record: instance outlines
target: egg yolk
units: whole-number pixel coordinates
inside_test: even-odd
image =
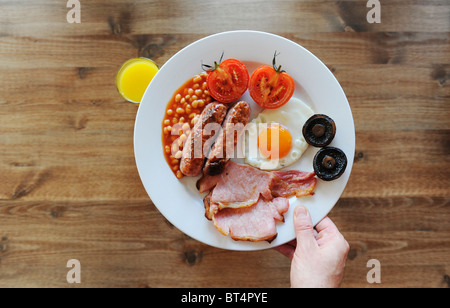
[[[258,139],[258,147],[262,156],[268,159],[277,159],[285,157],[290,151],[292,146],[292,137],[288,129],[278,124],[273,124],[260,132]]]

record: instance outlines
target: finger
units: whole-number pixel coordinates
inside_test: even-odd
[[[315,228],[319,234],[320,233],[324,231],[331,232],[339,232],[336,225],[335,225],[331,219],[328,216],[324,218],[315,226]]]
[[[321,246],[340,235],[340,233],[337,227],[332,221],[330,218],[326,217],[324,219],[317,224],[315,228],[318,232],[318,236],[316,237],[318,245]]]
[[[314,234],[314,230],[311,218],[309,213],[306,207],[300,205],[295,208],[294,213],[294,225],[296,234],[297,242],[297,247],[304,251],[309,251],[313,247],[317,245]]]

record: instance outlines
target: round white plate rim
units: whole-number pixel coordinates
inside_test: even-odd
[[[280,45],[289,46],[288,50],[279,50],[281,55],[277,58],[282,63],[284,53],[292,52],[299,53],[309,61],[304,63],[305,70],[311,64],[315,69],[311,73],[320,72],[320,77],[325,78],[327,82],[327,87],[332,88],[331,92],[339,103],[342,111],[335,114],[335,118],[345,118],[345,123],[337,123],[338,127],[335,140],[340,139],[341,143],[333,141],[330,146],[336,146],[347,149],[346,153],[348,160],[347,168],[343,175],[338,180],[331,182],[324,182],[319,180],[316,193],[322,185],[331,188],[339,182],[340,190],[331,197],[325,196],[329,200],[326,207],[319,213],[307,203],[317,204],[318,193],[311,197],[291,202],[292,207],[302,201],[310,211],[314,225],[326,216],[336,203],[344,190],[349,178],[353,164],[355,144],[355,131],[352,113],[344,92],[338,81],[323,63],[309,51],[300,45],[283,37],[271,33],[249,30],[238,30],[218,33],[208,36],[194,42],[179,51],[162,66],[147,89],[136,115],[134,138],[135,159],[139,175],[146,191],[150,198],[161,213],[167,220],[187,235],[203,243],[219,248],[233,250],[257,250],[271,248],[282,244],[295,238],[292,220],[293,210],[289,210],[285,215],[285,224],[277,224],[278,232],[285,235],[276,239],[271,243],[235,241],[219,233],[214,227],[212,222],[207,220],[203,215],[195,216],[198,222],[183,221],[183,218],[190,216],[193,209],[198,214],[197,204],[201,206],[201,197],[197,196],[198,200],[188,210],[179,205],[170,204],[170,199],[179,201],[180,197],[176,194],[172,194],[169,190],[174,190],[186,197],[196,193],[191,180],[176,180],[166,163],[162,152],[161,139],[161,120],[167,103],[176,89],[188,79],[199,72],[189,73],[181,78],[182,82],[173,82],[172,89],[163,95],[158,91],[163,79],[170,75],[171,66],[183,68],[182,59],[200,47],[211,45],[211,42],[219,43],[224,41],[232,44],[240,39],[246,39],[237,44],[249,44],[252,40],[256,42],[262,40],[275,42],[274,49]],[[152,138],[160,142],[153,145],[153,151],[149,149],[148,138],[149,133],[143,130],[151,124],[145,118],[151,110],[151,97],[165,97],[166,100],[161,114],[154,112],[156,118],[162,117],[153,127],[158,129]],[[156,181],[157,177],[164,176],[165,172],[170,176],[165,178],[174,185],[168,188],[170,196],[164,196],[161,187],[161,182]],[[147,159],[153,155],[162,156],[163,166],[156,170],[156,161]],[[216,52],[213,56],[203,55],[198,59],[210,64],[218,56]],[[345,137],[338,135],[341,130],[339,124],[344,124],[346,130]],[[301,85],[310,90],[309,79],[305,79]],[[219,52],[224,51],[226,59],[230,53],[230,47],[224,50],[216,48]],[[308,150],[311,157],[318,150],[310,146]],[[321,96],[326,94],[314,90],[314,94]],[[154,188],[150,183],[160,185]],[[199,61],[197,69],[201,70]]]

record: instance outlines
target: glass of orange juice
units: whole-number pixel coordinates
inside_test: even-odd
[[[133,58],[124,63],[119,70],[116,76],[116,86],[121,96],[126,100],[130,102],[139,104],[149,84],[158,71],[159,69],[155,62],[147,58]]]

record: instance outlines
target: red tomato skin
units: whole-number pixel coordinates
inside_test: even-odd
[[[220,64],[216,69],[209,71],[207,79],[207,83],[210,94],[216,101],[223,103],[230,103],[235,101],[244,94],[248,87],[249,75],[247,68],[243,63],[235,59],[227,59]]]
[[[295,83],[291,76],[284,72],[277,72],[273,67],[267,66],[261,66],[252,73],[249,83],[249,93],[253,100],[259,105],[264,108],[271,109],[275,109],[280,107],[287,103],[293,95],[295,88]]]

